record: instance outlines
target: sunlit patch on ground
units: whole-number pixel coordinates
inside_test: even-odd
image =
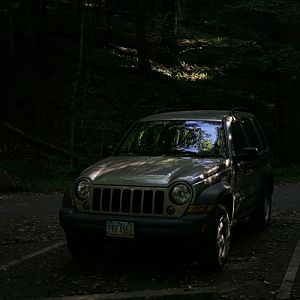
[[[184,63],[183,63],[181,67],[170,67],[159,64],[153,64],[152,66],[152,70],[161,73],[165,75],[179,80],[194,81],[204,80],[208,80],[212,79],[212,76],[208,74],[208,67],[202,67],[194,65],[188,65]]]
[[[190,64],[183,62],[181,66],[173,67],[163,65],[159,64],[152,64],[152,70],[173,78],[178,80],[193,81],[201,81],[212,80],[218,77],[224,76],[224,66],[215,66],[211,67],[207,66],[202,66],[194,64]]]
[[[206,36],[190,38],[187,38],[179,40],[178,43],[181,46],[192,46],[201,44],[206,45],[222,45],[228,43],[228,38],[226,37],[216,36],[212,36],[206,35]]]
[[[258,42],[251,40],[247,40],[234,38],[225,36],[206,35],[200,37],[186,38],[178,40],[178,45],[184,47],[191,47],[188,49],[194,49],[195,46],[199,49],[199,45],[206,46],[224,46],[222,47],[233,46],[237,47],[240,46],[244,46],[256,48],[261,48],[261,46]]]

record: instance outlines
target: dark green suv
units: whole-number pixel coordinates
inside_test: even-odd
[[[99,248],[106,239],[117,240],[147,238],[173,238],[178,241],[182,239],[201,244],[201,249],[206,249],[207,261],[212,268],[219,269],[225,264],[230,246],[230,232],[232,227],[247,217],[255,219],[255,224],[263,228],[270,223],[274,180],[269,158],[269,147],[262,129],[255,117],[250,113],[238,111],[197,110],[199,111],[177,111],[154,114],[136,122],[120,143],[113,155],[94,164],[82,172],[75,181],[71,190],[66,191],[60,213],[60,222],[66,234],[67,245],[74,258],[90,258],[99,253]]]

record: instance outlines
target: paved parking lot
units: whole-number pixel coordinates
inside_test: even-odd
[[[93,263],[79,264],[71,258],[66,248],[63,233],[59,226],[57,215],[62,194],[58,193],[48,194],[30,194],[2,195],[0,199],[0,299],[123,299],[159,298],[168,299],[279,299],[300,299],[300,279],[298,267],[300,256],[300,206],[299,201],[300,185],[284,185],[276,187],[274,195],[275,206],[272,225],[269,229],[262,232],[255,231],[250,224],[246,223],[232,233],[232,244],[229,261],[223,271],[216,273],[210,273],[201,268],[187,245],[152,244],[142,245],[129,243],[120,247],[116,245],[108,245],[103,249],[99,259]]]

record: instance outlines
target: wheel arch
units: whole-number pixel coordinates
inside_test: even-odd
[[[230,221],[232,221],[234,208],[234,203],[232,189],[228,182],[223,181],[225,182],[219,182],[203,190],[198,196],[196,200],[197,205],[198,204],[209,205],[220,205],[224,206],[227,212],[230,219]]]

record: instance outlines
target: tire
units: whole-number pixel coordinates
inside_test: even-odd
[[[73,258],[79,261],[90,261],[96,259],[99,255],[100,257],[100,252],[102,247],[102,243],[99,239],[95,239],[94,237],[90,235],[80,234],[72,232],[66,232],[66,236],[67,246],[69,251]]]
[[[252,217],[252,219],[257,229],[265,229],[269,226],[271,221],[272,207],[272,197],[271,193],[269,189],[265,189],[260,199],[257,210],[256,211]]]
[[[230,220],[227,212],[224,206],[219,205],[216,211],[214,221],[212,227],[211,236],[209,237],[209,241],[207,257],[208,259],[208,268],[212,271],[218,271],[223,268],[227,261],[230,245]]]

